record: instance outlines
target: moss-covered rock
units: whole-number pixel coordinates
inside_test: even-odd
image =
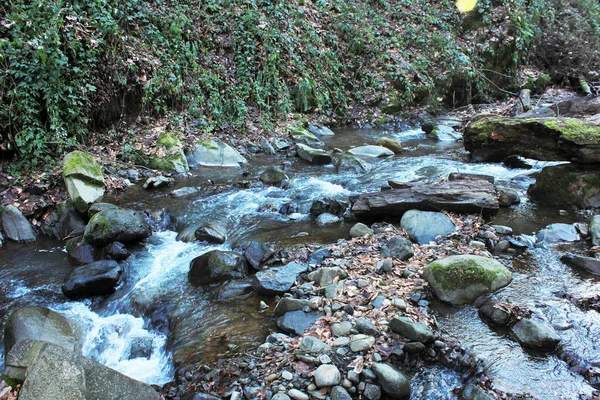
[[[167,131],[160,134],[156,141],[156,149],[150,153],[146,153],[140,150],[136,151],[133,156],[135,162],[146,167],[170,173],[184,174],[189,171],[189,167],[188,162],[179,139],[175,133],[171,131]]]
[[[465,148],[471,153],[472,160],[478,161],[500,161],[511,155],[515,155],[542,160],[562,160],[583,163],[600,163],[600,124],[594,121],[572,118],[515,118],[485,115],[474,118],[467,126],[464,135]]]
[[[195,142],[195,148],[193,152],[193,156],[199,165],[210,167],[237,167],[248,162],[237,150],[222,142],[210,139]]]
[[[326,165],[332,163],[332,159],[331,154],[322,149],[316,149],[300,143],[298,143],[296,147],[298,156],[302,159],[307,161],[313,164],[320,165]]]
[[[234,279],[243,279],[247,277],[248,269],[248,264],[242,255],[234,252],[228,251],[214,250],[206,253],[192,260],[188,275],[188,279],[191,284],[198,285],[204,285]]]
[[[90,204],[94,202],[104,195],[104,179],[101,167],[93,157],[80,151],[75,151],[66,155],[63,160],[63,175],[68,194],[75,208],[82,213],[86,212]]]
[[[334,164],[338,173],[349,173],[362,174],[367,173],[370,169],[370,165],[365,161],[354,155],[347,154],[337,158],[334,162]]]
[[[431,263],[425,268],[423,276],[429,283],[438,298],[453,305],[469,304],[482,295],[493,292],[509,284],[512,280],[512,273],[499,262],[491,258],[472,255],[458,255],[444,258]]]
[[[267,185],[274,186],[281,186],[285,180],[289,180],[289,176],[281,169],[273,166],[269,166],[261,173],[260,177],[260,181]]]
[[[583,208],[600,207],[600,170],[585,170],[573,165],[560,165],[556,166],[550,166],[543,169],[538,176],[535,183],[529,187],[528,194],[537,202],[548,205],[559,207],[574,207]]]
[[[141,241],[151,235],[151,229],[143,214],[138,211],[123,209],[108,209],[95,214],[90,220],[85,230],[84,236],[87,243],[97,246],[104,246],[112,242],[117,241],[124,243],[128,243]]]
[[[320,140],[313,134],[301,125],[290,125],[287,129],[292,138],[294,142],[303,144],[312,147],[323,147],[324,143]]]
[[[400,142],[394,139],[386,137],[377,138],[376,145],[384,147],[392,151],[396,154],[400,154],[403,150],[402,145]]]

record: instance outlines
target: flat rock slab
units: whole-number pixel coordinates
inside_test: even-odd
[[[471,181],[459,180],[439,183],[425,184],[416,184],[400,188],[378,192],[361,194],[357,197],[351,197],[351,210],[354,215],[360,218],[367,218],[393,216],[400,216],[409,210],[414,209],[424,211],[438,211],[442,210],[460,213],[480,213],[486,216],[493,216],[500,210],[496,191],[494,185],[485,180],[477,180]]]
[[[366,157],[373,158],[394,156],[396,154],[387,148],[382,146],[372,145],[366,145],[368,146],[363,146],[352,148],[347,152],[351,154],[360,157]]]
[[[193,155],[199,165],[210,167],[237,167],[248,162],[236,149],[220,141],[208,139],[196,143]]]
[[[591,273],[596,275],[600,275],[600,259],[596,258],[588,257],[577,255],[569,254],[565,254],[559,259],[565,264],[583,269]]]

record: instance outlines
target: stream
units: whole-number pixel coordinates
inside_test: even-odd
[[[163,209],[170,210],[172,222],[167,230],[156,232],[142,245],[131,248],[132,256],[124,262],[123,282],[112,296],[71,302],[62,295],[61,287],[72,268],[63,242],[40,238],[36,244],[7,244],[0,249],[0,312],[3,322],[11,311],[24,305],[42,305],[58,311],[78,322],[84,335],[84,354],[131,377],[159,386],[173,379],[176,364],[214,361],[232,352],[260,345],[271,330],[277,330],[272,314],[273,299],[249,294],[247,285],[233,282],[206,290],[188,284],[187,273],[192,259],[214,248],[233,249],[248,240],[279,243],[284,246],[299,243],[329,244],[346,238],[353,223],[343,222],[319,228],[308,214],[312,201],[325,196],[345,201],[351,194],[379,190],[389,180],[443,179],[453,172],[493,175],[498,185],[511,187],[521,193],[521,205],[501,210],[490,223],[511,226],[516,234],[533,234],[552,222],[588,222],[576,214],[559,215],[558,210],[540,207],[528,201],[525,191],[541,168],[552,163],[534,162],[534,169],[508,169],[501,164],[470,164],[461,143],[429,140],[421,130],[396,131],[340,129],[333,138],[323,138],[328,148],[346,150],[354,146],[374,143],[378,137],[387,136],[401,141],[405,149],[401,155],[384,159],[370,159],[371,170],[363,175],[337,174],[333,166],[313,166],[297,158],[260,154],[252,156],[243,177],[240,169],[194,169],[191,177],[179,179],[165,190],[144,191],[139,184],[117,198],[106,200],[128,208],[158,212]],[[525,350],[502,330],[491,328],[481,321],[474,306],[452,307],[434,301],[431,305],[441,330],[464,345],[481,363],[486,373],[500,390],[539,399],[585,399],[594,389],[559,356],[560,351],[546,355]],[[532,248],[512,256],[513,283],[493,296],[497,299],[528,307],[538,316],[561,328],[561,350],[570,352],[581,369],[600,366],[600,315],[595,311],[583,311],[559,294],[566,293],[578,295],[600,293],[600,278],[573,269],[558,261],[564,249],[544,249]],[[413,379],[413,398],[456,399],[452,389],[463,384],[460,374],[441,366],[417,373]],[[228,240],[223,246],[176,241],[177,231],[200,221],[217,221],[228,226]],[[267,165],[281,165],[288,160],[294,186],[286,189],[256,185],[257,177]],[[294,220],[278,211],[291,202],[299,214]],[[271,307],[265,311],[258,305],[264,300]]]

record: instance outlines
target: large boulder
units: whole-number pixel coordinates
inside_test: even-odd
[[[104,260],[81,266],[74,269],[63,286],[62,290],[65,296],[72,299],[108,295],[114,293],[115,289],[118,284],[123,271],[123,267],[113,260]]]
[[[561,339],[552,327],[538,320],[526,318],[519,321],[512,328],[512,332],[516,338],[523,346],[530,347],[536,349],[553,351],[556,347]]]
[[[561,207],[567,207],[571,206],[582,208],[600,207],[600,170],[585,170],[570,164],[545,167],[538,176],[535,183],[529,187],[528,192],[531,198],[540,203],[552,206]]]
[[[84,356],[51,343],[37,340],[24,340],[19,342],[6,358],[6,364],[9,374],[8,379],[18,382],[24,382],[18,399],[32,400],[43,399],[71,400],[75,399],[120,400],[158,400],[162,398],[151,386],[135,380],[124,375]]]
[[[188,275],[189,282],[195,285],[202,285],[215,283],[233,279],[243,279],[247,277],[248,269],[248,265],[244,257],[240,254],[231,251],[213,250],[193,259],[190,264],[190,269]]]
[[[252,285],[254,291],[260,294],[273,295],[282,294],[290,290],[299,275],[307,270],[307,266],[308,265],[293,261],[283,266],[262,270],[256,273]]]
[[[372,369],[377,378],[377,381],[380,385],[384,393],[391,397],[389,398],[400,399],[409,399],[411,392],[410,380],[401,372],[391,365],[382,363],[374,363]]]
[[[284,182],[289,180],[289,176],[280,168],[273,166],[269,166],[262,172],[259,178],[261,182],[262,182],[266,185],[281,187]]]
[[[244,250],[244,255],[249,264],[255,269],[258,269],[275,254],[277,250],[276,246],[269,244],[255,241],[251,241]]]
[[[297,153],[300,158],[313,164],[318,165],[323,165],[332,164],[332,159],[331,154],[326,151],[322,149],[316,149],[300,143],[299,142],[296,146]]]
[[[453,129],[455,128],[445,125],[436,125],[433,129],[429,135],[430,137],[440,141],[456,141],[462,139],[462,135],[458,132]]]
[[[491,258],[472,255],[456,255],[435,261],[426,266],[422,276],[427,280],[438,298],[453,305],[469,304],[482,295],[493,292],[509,284],[512,280],[512,273],[499,262]]]
[[[246,164],[247,160],[236,150],[223,142],[209,139],[196,142],[193,155],[199,165],[211,167],[238,167],[242,164]]]
[[[63,160],[63,175],[67,191],[74,206],[79,212],[84,213],[86,212],[90,204],[94,202],[104,195],[105,190],[104,183],[104,179],[101,167],[94,158],[86,153],[79,151],[75,151],[66,155]]]
[[[517,155],[538,160],[571,161],[582,163],[600,163],[600,123],[586,120],[571,118],[514,118],[499,116],[485,115],[476,117],[467,125],[464,135],[465,148],[471,153],[471,158],[476,161],[484,161],[499,162],[510,155]]]
[[[345,173],[362,174],[367,173],[370,169],[370,165],[359,157],[352,155],[347,154],[340,157],[335,160],[334,164],[338,173]]]
[[[39,340],[55,344],[69,350],[76,350],[79,346],[79,339],[68,319],[62,315],[45,307],[35,306],[29,306],[16,309],[11,313],[6,321],[4,328],[4,354],[7,355],[16,343],[24,339]]]
[[[396,154],[400,154],[403,150],[402,145],[400,142],[394,139],[386,137],[381,137],[376,140],[376,145],[384,147],[390,150]]]
[[[37,238],[36,234],[28,221],[18,208],[12,205],[9,205],[3,208],[0,208],[0,220],[4,233],[8,239],[16,242],[23,243],[35,242]]]
[[[79,212],[74,208],[70,201],[59,204],[47,215],[42,224],[40,231],[42,234],[59,240],[63,240],[67,238],[75,237],[83,234],[85,229],[86,223]]]
[[[318,139],[315,135],[300,125],[292,125],[288,127],[288,131],[295,143],[299,144],[303,144],[312,147],[323,147],[324,143]]]
[[[600,215],[594,215],[591,220],[590,224],[589,225],[589,232],[592,240],[592,244],[596,246],[600,244]]]
[[[580,241],[580,237],[574,225],[573,224],[555,223],[549,225],[537,233],[536,236],[537,241],[536,246],[541,247],[562,243]]]
[[[449,217],[442,213],[437,212],[413,210],[409,210],[401,217],[401,227],[405,229],[411,239],[419,244],[428,244],[439,236],[446,236],[455,231],[456,227],[452,222]]]
[[[560,259],[563,263],[579,268],[596,275],[600,275],[600,258],[587,257],[579,255],[569,254],[564,254]]]
[[[158,136],[155,147],[151,153],[146,153],[139,151],[134,154],[135,161],[142,165],[165,172],[184,174],[189,171],[189,165],[181,143],[175,132],[171,131],[165,131]],[[145,183],[144,188],[148,188]],[[155,185],[154,187],[159,187]]]
[[[386,147],[374,145],[368,145],[352,148],[347,152],[358,157],[376,158],[393,156],[394,152]]]
[[[145,239],[151,235],[151,228],[145,218],[143,213],[138,211],[116,208],[118,209],[108,209],[95,214],[90,220],[86,227],[84,235],[86,242],[98,246],[104,246],[114,241],[125,243],[137,242]]]

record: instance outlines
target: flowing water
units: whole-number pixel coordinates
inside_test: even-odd
[[[538,207],[526,199],[525,190],[535,180],[531,175],[549,163],[537,163],[532,170],[508,169],[500,164],[470,164],[461,143],[431,141],[419,130],[391,131],[345,129],[325,141],[328,147],[346,150],[351,147],[374,142],[381,135],[401,140],[405,148],[401,156],[369,161],[372,167],[365,175],[337,174],[332,166],[312,166],[296,158],[260,155],[253,156],[243,175],[240,169],[199,169],[166,189],[148,192],[136,186],[114,201],[122,206],[151,211],[169,210],[175,222],[167,230],[155,232],[145,244],[132,249],[132,256],[126,261],[123,282],[114,294],[102,299],[69,302],[62,294],[60,287],[72,268],[62,242],[43,239],[32,245],[6,244],[0,251],[0,309],[3,319],[15,308],[26,305],[44,305],[65,314],[80,324],[84,337],[84,354],[132,377],[153,384],[164,384],[173,378],[174,366],[200,360],[210,361],[261,343],[270,330],[276,329],[270,311],[262,311],[258,304],[263,300],[273,307],[272,300],[251,294],[247,283],[233,283],[202,289],[188,284],[187,273],[192,259],[214,248],[231,249],[248,240],[277,242],[283,245],[298,243],[331,243],[347,237],[351,224],[342,222],[324,228],[315,226],[308,213],[312,201],[325,196],[345,200],[352,194],[380,189],[390,179],[401,181],[443,178],[453,172],[486,174],[496,177],[496,183],[519,190],[524,198],[521,205],[500,212],[491,222],[510,226],[518,233],[530,234],[553,222],[576,222],[583,219],[572,214],[560,216],[557,210]],[[525,394],[542,399],[574,399],[591,394],[593,388],[557,354],[544,355],[525,351],[503,331],[491,329],[480,320],[474,307],[453,308],[434,302],[439,327],[462,343],[481,363],[498,388],[511,393]],[[540,317],[561,328],[562,349],[573,355],[579,369],[600,365],[600,316],[594,311],[581,311],[556,293],[586,294],[599,292],[598,278],[576,272],[559,262],[560,250],[531,249],[512,260],[513,283],[495,295],[498,299],[529,307]],[[413,379],[413,398],[457,398],[452,389],[464,383],[461,375],[441,367],[420,371]],[[219,246],[176,241],[176,231],[201,221],[215,221],[228,227],[228,242]],[[266,165],[282,165],[284,161],[291,161],[292,188],[284,189],[256,185],[257,177]],[[278,211],[289,203],[300,214],[293,220]]]

